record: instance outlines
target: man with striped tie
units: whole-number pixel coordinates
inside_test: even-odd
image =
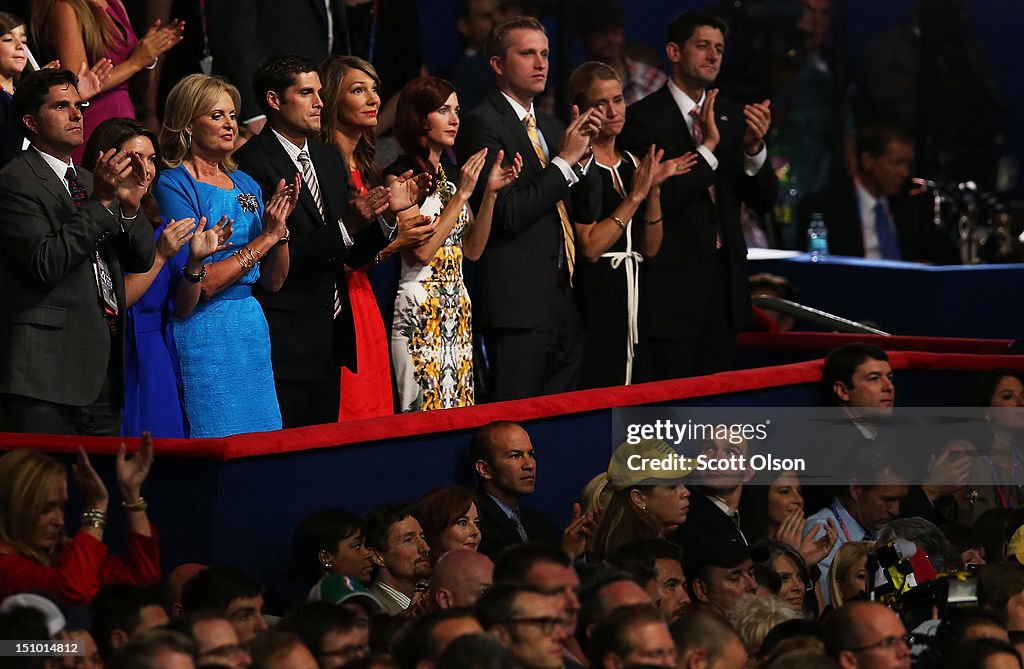
[[[72,163],[71,152],[83,143],[83,105],[76,88],[77,79],[69,70],[34,71],[20,82],[12,104],[32,146],[0,171],[0,271],[3,275],[0,324],[0,431],[117,436],[120,432],[124,390],[123,342],[125,305],[123,272],[147,272],[155,255],[151,225],[140,214],[140,202],[149,185],[143,160],[134,152],[106,151],[97,160],[95,175]]]
[[[300,56],[287,55],[270,58],[258,67],[252,87],[267,117],[267,126],[234,154],[242,170],[254,177],[265,194],[273,193],[279,179],[292,180],[297,172],[304,180],[298,204],[288,221],[291,261],[289,274],[280,291],[273,293],[258,289],[253,292],[264,308],[270,331],[275,384],[284,428],[338,421],[341,364],[355,368],[355,332],[351,312],[346,306],[347,292],[344,265],[359,267],[367,264],[388,244],[393,232],[383,218],[360,231],[348,229],[342,218],[348,207],[347,181],[340,154],[314,138],[320,129],[321,83],[314,62]]]
[[[460,163],[485,146],[491,162],[502,148],[506,157],[523,155],[523,169],[517,181],[498,193],[490,238],[476,269],[474,322],[483,334],[490,371],[490,399],[505,400],[569,391],[577,386],[583,347],[581,322],[571,285],[576,256],[569,191],[589,187],[579,165],[601,123],[593,109],[576,116],[567,128],[558,119],[536,111],[533,101],[545,89],[548,72],[548,41],[542,25],[531,17],[518,17],[499,24],[488,38],[487,55],[496,79],[496,89],[465,118],[455,144]],[[482,183],[471,201],[475,210],[482,196]]]

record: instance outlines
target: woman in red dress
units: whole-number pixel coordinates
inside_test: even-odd
[[[379,77],[371,64],[359,58],[348,56],[334,56],[324,62],[321,68],[323,109],[321,123],[322,138],[340,152],[350,175],[349,187],[354,197],[350,214],[364,219],[364,223],[375,225],[374,219],[406,197],[396,197],[398,188],[384,189],[381,169],[374,162],[377,117],[381,102]],[[347,276],[349,305],[354,321],[357,372],[343,366],[341,376],[341,402],[339,420],[344,421],[390,415],[394,413],[390,359],[390,340],[368,277],[363,268],[349,268]],[[428,225],[420,225],[420,233],[410,234],[400,226],[399,237],[377,256],[377,262],[405,247],[419,243],[429,237]],[[408,184],[413,193],[410,204],[414,205],[397,214],[398,218],[419,217],[412,179]]]

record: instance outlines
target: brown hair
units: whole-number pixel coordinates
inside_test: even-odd
[[[81,27],[81,34],[89,64],[94,64],[105,56],[107,43],[125,43],[119,31],[115,30],[104,9],[89,0],[62,0],[71,6]],[[42,45],[48,43],[43,37],[43,29],[57,0],[32,0],[31,31],[36,44]]]
[[[354,70],[359,70],[371,77],[379,90],[381,85],[381,80],[375,69],[369,62],[355,56],[330,56],[320,64],[320,72],[322,83],[321,97],[324,104],[324,112],[321,118],[321,139],[327,143],[336,146],[333,141],[334,133],[340,131],[341,124],[338,114],[338,101],[343,92],[343,85],[345,77]],[[364,182],[369,187],[376,187],[382,183],[382,172],[375,162],[375,134],[373,128],[368,128],[362,134],[355,148],[353,156],[344,156],[347,173],[349,159],[353,160]]]
[[[229,95],[237,111],[241,106],[239,90],[222,77],[202,74],[192,74],[180,80],[171,90],[166,99],[163,123],[159,135],[159,148],[165,165],[172,168],[179,166],[190,153],[191,139],[187,127],[196,119],[213,108],[218,98],[225,92]],[[229,154],[220,162],[220,167],[228,173],[237,169],[237,162]]]
[[[437,490],[423,497],[417,504],[418,510],[416,515],[421,525],[427,543],[430,547],[432,561],[436,561],[441,556],[440,545],[440,538],[444,531],[459,519],[467,514],[474,501],[475,494],[471,489],[460,486],[448,486]]]
[[[588,61],[581,65],[570,75],[567,86],[568,95],[572,104],[577,105],[581,112],[589,107],[585,95],[588,90],[595,80],[618,81],[621,85],[621,79],[618,74],[611,66],[599,61]]]
[[[595,533],[590,557],[597,562],[611,554],[619,547],[632,541],[643,539],[662,538],[662,529],[660,521],[651,514],[637,506],[631,499],[631,490],[636,489],[644,490],[654,486],[635,486],[614,491]]]
[[[154,147],[155,153],[156,173],[140,203],[146,216],[155,227],[159,226],[161,220],[159,206],[152,193],[153,187],[159,174],[161,159],[159,143],[155,134],[140,122],[134,119],[113,117],[105,120],[96,127],[87,142],[83,153],[82,164],[87,170],[93,171],[99,153],[114,148],[120,148],[125,142],[139,136],[149,139]]]
[[[410,158],[419,169],[425,171],[433,177],[435,171],[428,161],[429,150],[425,141],[427,116],[441,107],[455,91],[455,87],[445,79],[427,76],[411,80],[403,87],[398,101],[393,134],[406,156]]]
[[[488,36],[485,48],[485,53],[488,59],[495,57],[504,58],[509,46],[509,36],[512,31],[518,29],[534,30],[546,34],[544,26],[535,18],[528,16],[519,16],[504,21],[496,26]]]
[[[50,456],[38,452],[23,449],[10,452],[0,458],[0,540],[8,544],[22,555],[42,565],[49,566],[53,556],[38,550],[30,543],[38,521],[43,512],[54,483],[66,479],[66,473],[63,466]]]

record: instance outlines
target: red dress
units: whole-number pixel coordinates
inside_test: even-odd
[[[348,297],[354,323],[356,356],[358,372],[354,372],[343,366],[341,370],[341,397],[339,421],[346,421],[394,415],[390,361],[389,340],[370,281],[363,270],[355,270],[347,274]],[[366,193],[367,189],[358,170],[351,170],[351,183],[354,191],[360,195]]]
[[[18,553],[9,545],[0,542],[0,600],[20,592],[39,592],[63,605],[84,605],[89,603],[103,586],[115,583],[125,583],[149,587],[159,583],[161,574],[158,540],[154,529],[151,538],[128,530],[126,538],[127,552],[123,559],[109,554],[107,546],[101,541],[81,531],[65,547],[52,566],[42,565]]]

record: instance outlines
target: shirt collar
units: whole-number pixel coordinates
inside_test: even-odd
[[[268,126],[271,130],[293,162],[298,163],[297,157],[301,151],[306,151],[308,157],[309,154],[308,145],[308,140],[304,140],[302,147],[298,147],[292,142],[276,131],[273,127],[268,124]]]
[[[514,512],[518,510],[518,507],[514,508],[509,506],[500,500],[496,497],[492,495],[488,494],[487,496],[495,502],[498,506],[505,514],[510,520]]]
[[[503,91],[499,91],[512,107],[521,123],[528,114],[532,114],[536,121],[536,115],[533,103],[531,102],[529,109],[525,108],[510,96]]]
[[[689,124],[692,118],[690,115],[691,111],[702,104],[706,96],[706,91],[702,93],[700,100],[695,103],[691,97],[675,84],[673,80],[669,79],[668,83],[669,91],[672,97],[680,111]]]
[[[411,598],[385,583],[378,580],[377,585],[380,589],[397,602],[401,606],[403,610],[408,608],[411,603]]]
[[[46,153],[34,145],[31,146],[43,159],[46,163],[61,180],[66,183],[65,179],[67,170],[69,167],[77,169],[73,164],[73,160],[69,158],[67,162]]]
[[[877,198],[870,193],[864,186],[858,177],[854,177],[855,190],[859,208],[862,213],[874,212],[875,206],[880,200],[884,202],[885,199]]]

